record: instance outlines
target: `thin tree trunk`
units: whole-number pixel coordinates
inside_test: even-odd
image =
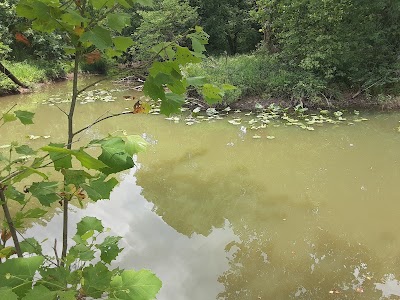
[[[73,139],[74,135],[73,130],[73,118],[75,110],[76,103],[78,95],[78,72],[80,52],[79,51],[80,46],[79,45],[76,47],[74,67],[73,88],[72,100],[71,101],[70,110],[68,114],[68,135],[67,148],[70,149],[72,148]],[[67,254],[68,246],[68,211],[69,201],[68,197],[64,197],[63,202],[63,242],[61,258],[61,266],[64,266],[65,260]]]
[[[10,230],[16,252],[18,257],[22,257],[22,253],[16,231],[10,214],[4,193],[4,188],[0,188],[0,199],[2,203],[2,206],[5,217]]]
[[[24,88],[29,88],[28,86],[23,83],[10,72],[0,61],[0,71],[3,73],[11,80],[16,84]]]

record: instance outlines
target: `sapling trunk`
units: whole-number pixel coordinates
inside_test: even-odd
[[[80,53],[80,44],[75,49],[74,73],[73,74],[73,90],[70,108],[68,115],[68,133],[67,150],[72,148],[73,139],[74,135],[73,130],[73,120],[78,94],[78,72]],[[68,209],[69,201],[68,197],[64,197],[62,203],[63,201],[63,242],[61,258],[61,266],[65,265],[64,264],[65,258],[67,254],[68,246]]]
[[[0,199],[2,204],[2,208],[8,225],[14,244],[15,249],[18,257],[22,257],[22,253],[16,230],[9,211],[4,192],[4,188],[0,188]]]

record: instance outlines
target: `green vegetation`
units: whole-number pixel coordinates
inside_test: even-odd
[[[17,62],[3,61],[3,65],[7,68],[12,70],[14,75],[27,85],[31,86],[36,83],[43,83],[52,80],[57,80],[65,77],[68,70],[68,66],[66,64],[55,62],[54,63],[50,62],[41,61],[35,60],[37,61],[25,61]],[[13,93],[18,91],[18,85],[12,82],[8,77],[1,73],[0,74],[0,95],[2,94]]]

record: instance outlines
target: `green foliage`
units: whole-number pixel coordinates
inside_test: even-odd
[[[20,62],[2,61],[3,65],[10,70],[12,70],[12,73],[23,82],[31,86],[34,83],[38,83],[45,82],[49,80],[55,80],[60,78],[64,78],[66,74],[65,66],[61,63],[49,61],[26,61]],[[2,73],[0,73],[0,95],[15,91],[17,91],[18,86],[11,81],[10,81],[8,77]]]
[[[385,84],[400,80],[397,73],[399,67],[400,41],[400,5],[398,1],[386,0],[382,1],[334,0],[321,1],[315,0],[308,1],[302,0],[289,1],[257,0],[258,9],[253,13],[264,30],[264,40],[266,48],[277,55],[279,59],[290,67],[289,71],[298,74],[308,74],[298,87],[307,93],[311,89],[315,89],[316,82],[320,80],[326,87],[339,83],[348,87],[364,87],[374,83]]]
[[[154,6],[151,9],[141,10],[137,12],[141,18],[141,23],[133,35],[134,44],[130,51],[135,60],[149,60],[154,56],[150,51],[153,47],[162,42],[173,42],[180,40],[184,46],[186,41],[182,38],[188,30],[196,24],[198,16],[196,9],[190,6],[188,0],[162,0],[156,2]]]
[[[227,53],[233,55],[239,53],[245,53],[255,50],[256,46],[261,41],[261,35],[258,30],[256,22],[250,17],[250,13],[254,5],[254,0],[222,0],[218,1],[210,0],[190,0],[190,4],[194,7],[198,7],[198,12],[200,19],[200,23],[204,28],[206,32],[210,34],[210,46],[208,50],[213,54],[218,54]]]

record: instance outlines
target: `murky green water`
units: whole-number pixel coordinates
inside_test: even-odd
[[[158,300],[269,299],[396,299],[400,296],[400,163],[399,113],[364,113],[369,121],[348,125],[330,125],[316,126],[314,131],[303,130],[276,122],[256,134],[262,137],[256,140],[246,122],[253,117],[237,114],[225,119],[188,126],[183,121],[178,124],[155,115],[132,115],[106,121],[86,131],[84,136],[93,138],[124,129],[129,134],[143,134],[152,145],[137,158],[139,167],[123,177],[122,183],[113,191],[111,200],[90,204],[82,211],[77,209],[71,218],[77,221],[83,215],[97,216],[103,219],[106,226],[122,236],[125,249],[119,261],[126,268],[150,268],[163,280],[163,287],[159,295]],[[1,98],[2,110],[17,102],[23,107],[36,109],[35,125],[27,127],[17,125],[1,134],[1,145],[12,139],[24,140],[26,135],[50,136],[53,141],[64,141],[65,117],[55,105],[31,103],[54,97],[62,98],[66,95],[65,83],[60,83],[36,94]],[[134,102],[124,100],[122,96],[133,91],[115,92],[115,102],[99,101],[79,105],[77,115],[77,127],[87,124],[108,113],[115,113],[131,107]],[[39,240],[48,235],[60,238],[61,215],[57,215],[47,223],[45,232],[39,225],[27,230],[26,236],[35,235]],[[227,122],[235,116],[243,118],[241,125],[233,125]],[[47,141],[42,138],[29,141],[35,148]],[[110,83],[104,83],[96,88],[116,89]],[[60,103],[59,107],[66,110],[67,104]],[[265,136],[276,136],[271,141]]]

